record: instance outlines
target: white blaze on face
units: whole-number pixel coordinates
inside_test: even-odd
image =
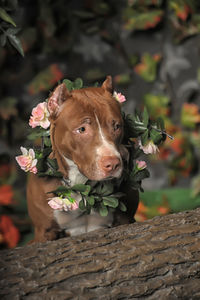
[[[96,121],[97,121],[99,137],[101,142],[101,144],[100,146],[96,148],[97,162],[100,161],[98,160],[104,156],[115,156],[120,159],[121,165],[122,165],[122,161],[120,153],[117,150],[115,146],[108,141],[103,133],[99,120],[96,114],[95,115]],[[118,172],[116,173],[121,173],[122,167],[118,170]],[[119,174],[116,174],[116,175],[117,176]]]

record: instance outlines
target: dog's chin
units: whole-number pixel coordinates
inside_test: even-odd
[[[118,179],[120,178],[122,174],[122,170],[121,170],[117,171],[117,172],[113,174],[109,174],[109,175],[101,173],[95,174],[92,176],[87,176],[89,180],[96,181],[109,181],[114,179]]]

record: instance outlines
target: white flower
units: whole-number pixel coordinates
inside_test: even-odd
[[[73,204],[68,198],[54,197],[55,198],[50,198],[48,202],[49,206],[55,210],[63,210],[67,211],[70,210],[74,210],[78,209],[78,205],[75,200]]]
[[[30,171],[31,172],[35,174],[37,173],[37,167],[36,169],[37,159],[35,159],[35,153],[33,149],[31,149],[27,150],[26,148],[22,147],[20,147],[22,154],[22,155],[16,157],[16,159],[18,163],[22,170],[24,170],[26,172]]]
[[[158,147],[154,144],[152,140],[150,140],[147,144],[143,146],[141,142],[141,140],[139,140],[139,148],[146,154],[156,154],[158,151],[159,153],[159,151]]]

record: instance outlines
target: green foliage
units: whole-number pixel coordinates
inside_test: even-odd
[[[81,89],[83,86],[83,82],[81,78],[77,78],[73,83],[72,81],[68,79],[64,79],[63,82],[63,84],[64,82],[66,86],[69,91],[71,91],[77,89]]]
[[[24,56],[24,52],[22,47],[21,42],[17,36],[16,35],[19,31],[15,22],[13,19],[10,14],[10,11],[17,9],[17,4],[14,8],[12,2],[9,1],[8,3],[4,4],[2,2],[0,9],[0,29],[1,33],[0,36],[0,44],[3,48],[6,45],[7,41],[8,40],[13,47],[23,56]]]
[[[168,203],[171,212],[176,212],[193,209],[199,206],[200,206],[200,196],[193,197],[192,194],[192,190],[187,188],[175,188],[173,189],[169,188],[171,189],[166,189],[150,191],[146,191],[142,194],[141,198],[144,204],[149,207],[158,207],[162,205],[163,205],[163,200]]]
[[[148,53],[144,53],[141,58],[141,62],[134,67],[135,72],[142,77],[145,81],[149,82],[153,82],[156,79],[157,71],[158,64],[160,60],[160,56],[159,55],[155,55],[153,56]]]
[[[49,90],[63,78],[63,74],[58,65],[59,64],[50,64],[49,66],[43,69],[29,82],[28,87],[29,94],[33,95],[38,93],[42,91],[47,91]]]
[[[16,26],[16,25],[12,18],[10,16],[6,11],[6,10],[0,7],[0,18],[6,22],[12,24],[15,28]]]
[[[145,11],[139,10],[141,9],[136,10],[133,8],[127,8],[124,12],[123,19],[124,17],[125,24],[125,28],[130,31],[137,30],[145,30],[151,28],[158,26],[157,25],[161,20],[163,15],[163,11],[159,9],[155,9],[151,11]]]
[[[157,118],[161,116],[162,116],[162,118],[168,115],[169,109],[170,100],[168,96],[165,95],[148,93],[144,95],[144,103],[149,113],[153,118]]]
[[[144,108],[143,114],[139,116],[136,112],[134,116],[133,114],[124,115],[125,133],[127,138],[136,138],[140,137],[141,139],[142,145],[146,145],[149,140],[153,140],[154,144],[158,145],[163,141],[165,140],[166,132],[164,128],[164,121],[160,118],[157,119],[152,121],[149,116],[148,112],[146,108]]]

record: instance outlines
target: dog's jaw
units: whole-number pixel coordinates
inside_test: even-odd
[[[88,178],[82,174],[79,170],[77,166],[73,161],[69,159],[64,156],[63,155],[64,160],[66,163],[68,167],[68,176],[67,181],[68,181],[70,186],[72,186],[76,184],[85,184],[87,182]]]

